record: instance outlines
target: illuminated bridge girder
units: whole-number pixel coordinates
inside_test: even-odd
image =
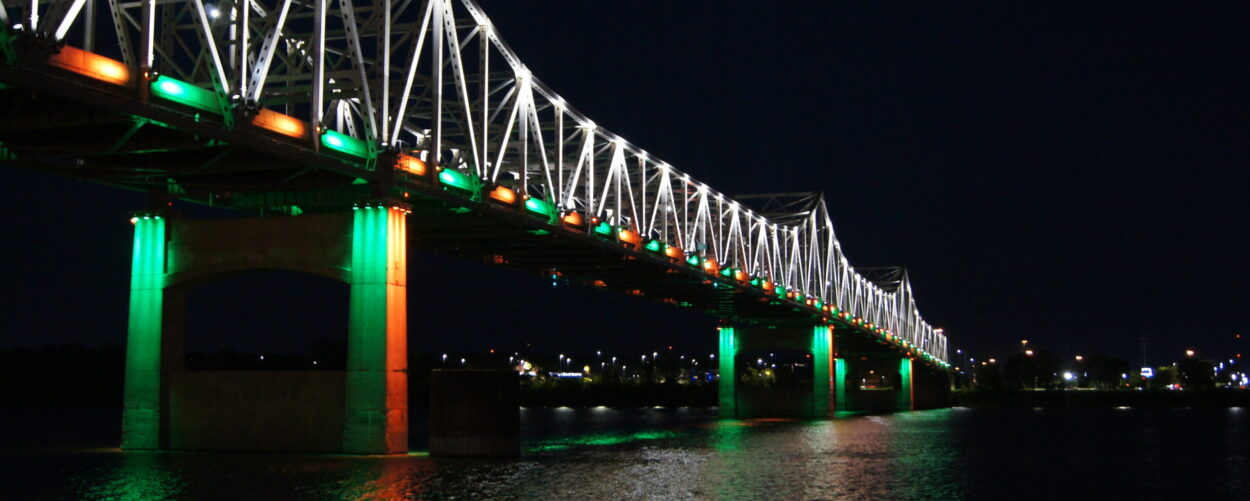
[[[206,2],[202,0],[75,0],[29,1],[0,0],[0,82],[11,88],[0,91],[4,105],[27,101],[19,93],[41,92],[53,97],[0,117],[0,145],[20,163],[185,200],[254,209],[238,200],[258,200],[256,193],[305,190],[343,193],[361,179],[370,197],[413,198],[430,198],[445,208],[460,206],[488,214],[504,210],[481,201],[497,186],[511,190],[521,201],[541,200],[555,209],[554,217],[542,222],[513,207],[520,221],[603,251],[664,264],[706,289],[712,281],[739,295],[750,286],[685,268],[685,258],[710,261],[796,295],[770,299],[813,320],[857,328],[885,344],[943,367],[948,359],[946,337],[920,316],[906,275],[890,292],[855,270],[844,253],[823,198],[813,196],[804,207],[764,215],[598,125],[530,72],[474,0],[263,0]],[[610,225],[609,239],[597,241],[592,226],[569,235],[557,221],[574,211],[587,221]],[[455,172],[470,183],[471,202],[459,202],[441,188],[438,176]],[[620,246],[621,230],[676,254],[672,260]],[[39,127],[95,136],[91,145],[58,143],[36,133]],[[396,170],[397,154],[421,160],[425,174]],[[512,251],[514,264],[542,265],[541,257],[522,259],[522,251],[504,244],[500,254]],[[454,235],[439,244],[437,234],[426,236],[432,246],[458,252]],[[773,293],[756,290],[747,295],[756,303]],[[74,105],[89,104],[93,112],[73,114]],[[620,280],[612,288],[651,286]],[[472,252],[490,253],[491,241]]]

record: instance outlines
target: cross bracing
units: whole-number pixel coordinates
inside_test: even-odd
[[[835,234],[828,208],[822,196],[808,193],[730,197],[594,122],[533,75],[474,0],[222,0],[216,4],[205,0],[0,0],[0,62],[11,60],[16,41],[25,38],[67,44],[119,60],[149,81],[166,77],[209,91],[205,109],[218,108],[227,129],[236,120],[274,111],[307,124],[312,133],[303,138],[313,150],[322,150],[326,135],[360,140],[364,169],[378,171],[377,158],[389,151],[417,157],[436,170],[458,172],[486,190],[502,186],[525,200],[540,200],[555,206],[560,218],[575,213],[695,262],[714,264],[717,270],[732,270],[765,285],[780,297],[814,306],[943,364],[948,359],[946,337],[920,316],[905,272],[892,277],[885,289],[876,272],[870,277],[851,266]],[[764,197],[760,210],[747,205]]]

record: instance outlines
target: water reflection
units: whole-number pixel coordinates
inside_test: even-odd
[[[122,501],[138,501],[178,499],[183,490],[184,480],[182,476],[168,468],[164,460],[166,456],[162,453],[146,452],[121,453],[116,451],[117,464],[109,466],[102,466],[82,479],[81,491],[86,499],[110,499]]]
[[[953,409],[889,415],[846,416],[835,420],[721,420],[710,410],[651,409],[635,410],[590,409],[530,410],[523,413],[525,453],[519,458],[495,460],[451,460],[416,454],[398,457],[232,453],[155,453],[108,451],[55,451],[32,456],[0,455],[5,499],[231,499],[391,500],[459,497],[506,499],[759,499],[1054,499],[1066,497],[1155,498],[1173,494],[1204,498],[1244,494],[1250,474],[1246,410],[1051,410]]]

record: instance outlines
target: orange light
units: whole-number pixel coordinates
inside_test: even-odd
[[[579,212],[575,211],[571,211],[563,217],[562,221],[567,225],[572,226],[580,227],[584,226],[584,218]]]
[[[123,86],[132,86],[131,69],[122,62],[69,46],[64,46],[60,52],[51,56],[48,60],[48,64],[108,83]]]
[[[509,205],[515,205],[517,198],[516,192],[502,185],[497,187],[491,191],[489,197],[494,200]]]
[[[299,139],[304,139],[307,135],[308,126],[305,122],[296,118],[270,110],[262,108],[254,117],[252,121],[253,125],[287,136]]]
[[[426,163],[419,158],[414,156],[402,154],[398,154],[396,160],[397,167],[416,176],[425,176],[427,172],[427,168]]]
[[[736,270],[734,274],[734,279],[740,282],[745,282],[749,281],[749,275],[745,271],[741,270]]]
[[[675,259],[680,259],[684,257],[684,253],[682,249],[678,247],[674,246],[668,246],[665,250],[665,256]]]
[[[595,287],[606,287],[606,283],[602,280],[594,280],[591,284]]]
[[[769,280],[765,280],[762,285],[762,289],[770,292],[774,289],[775,285]]]
[[[637,249],[641,242],[639,235],[631,230],[623,229],[618,232],[618,239],[623,243],[627,244],[636,249]]]
[[[704,271],[711,274],[715,274],[719,273],[719,266],[717,262],[714,258],[706,258],[703,264]]]

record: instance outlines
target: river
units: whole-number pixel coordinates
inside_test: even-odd
[[[842,416],[832,421],[774,420],[718,420],[714,410],[678,408],[619,409],[523,409],[523,455],[518,459],[462,460],[431,458],[420,451],[396,458],[268,453],[121,452],[107,443],[117,432],[106,420],[75,420],[74,413],[45,411],[45,416],[0,409],[7,446],[0,454],[0,499],[219,500],[274,499],[342,500],[439,499],[1114,499],[1250,499],[1250,412],[1246,409],[1024,409],[958,408],[885,415]]]

